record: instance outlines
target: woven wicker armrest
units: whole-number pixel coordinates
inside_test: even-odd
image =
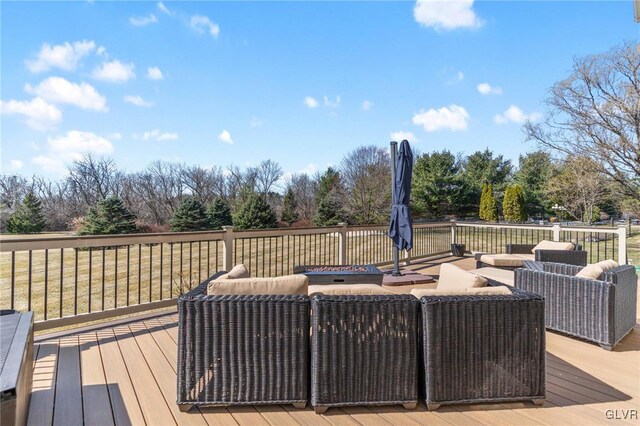
[[[505,248],[505,252],[508,254],[532,254],[532,251],[536,244],[506,244]]]
[[[415,297],[407,295],[382,295],[342,296],[317,294],[311,297],[312,323],[311,348],[311,403],[318,412],[323,412],[327,407],[357,405],[384,405],[403,404],[409,408],[415,407],[418,400],[418,382],[419,302]]]
[[[574,265],[587,266],[587,252],[583,250],[535,250],[535,261],[569,264]]]
[[[203,281],[197,286],[192,289],[188,292],[184,294],[179,297],[178,302],[179,304],[181,299],[189,299],[200,296],[206,295],[207,289],[209,283],[217,278],[222,275],[226,273],[225,271],[221,271],[212,275]]]
[[[200,294],[193,297],[181,297],[179,302],[178,357],[178,378],[177,401],[181,408],[196,404],[285,404],[290,403],[304,405],[308,399],[309,319],[309,297],[302,295],[248,295],[238,296],[204,295]]]
[[[435,409],[441,404],[476,403],[495,401],[540,400],[545,398],[545,345],[544,300],[539,296],[514,289],[512,295],[488,296],[472,296],[422,297],[421,302],[424,338],[423,343],[425,382],[425,399],[429,409]]]
[[[561,263],[547,262],[541,262],[542,267],[544,272],[565,275],[572,275],[570,276],[576,275],[579,271],[583,269],[583,266],[579,266],[575,265]],[[528,268],[531,269],[536,269],[534,268]]]

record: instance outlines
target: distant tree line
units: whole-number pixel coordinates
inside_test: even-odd
[[[391,171],[388,149],[374,146],[361,146],[345,156],[339,164],[314,175],[296,174],[285,178],[281,166],[270,159],[243,170],[235,166],[206,168],[156,160],[141,172],[127,173],[119,169],[112,159],[86,156],[70,164],[64,179],[51,181],[35,176],[30,179],[16,175],[0,175],[0,231],[19,233],[70,230],[85,234],[207,230],[231,224],[240,229],[285,226],[329,226],[344,222],[355,224],[383,224],[388,220],[391,203]],[[526,139],[537,144],[541,149],[520,156],[517,165],[488,149],[465,156],[445,150],[425,153],[415,159],[411,202],[414,218],[420,220],[464,219],[517,222],[553,217],[591,222],[612,217],[640,217],[640,52],[637,42],[628,42],[605,53],[576,59],[571,74],[553,86],[546,102],[548,108],[544,121],[524,124]]]

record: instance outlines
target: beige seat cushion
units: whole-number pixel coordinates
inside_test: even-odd
[[[219,280],[214,280],[209,283],[207,291],[207,295],[307,295],[308,289],[308,277],[302,274],[295,274],[286,276],[267,278],[243,278]]]
[[[602,268],[605,272],[611,269],[618,267],[619,265],[616,261],[609,259],[607,260],[601,261],[596,263],[596,265],[598,265],[602,267]]]
[[[542,240],[532,249],[532,253],[535,253],[536,250],[574,250],[574,244],[570,242],[558,242],[546,240]]]
[[[528,260],[535,261],[535,255],[533,254],[514,254],[512,255],[523,259],[524,260]]]
[[[479,296],[502,295],[511,295],[512,293],[508,287],[502,286],[494,286],[496,287],[491,287],[447,289],[413,289],[410,293],[419,299],[425,296],[453,296],[466,295],[464,296],[472,295]]]
[[[470,288],[477,287],[485,287],[488,282],[485,278],[470,272],[464,270],[455,265],[448,263],[444,263],[440,265],[440,273],[437,288],[441,290],[446,289]]]
[[[588,265],[579,271],[575,276],[578,277],[586,278],[595,280],[599,278],[604,271],[601,265],[596,264]]]
[[[510,254],[489,254],[481,256],[480,261],[486,264],[491,265],[497,267],[520,267],[524,265],[524,261],[528,259],[522,256],[524,255]]]
[[[486,267],[468,271],[474,273],[481,276],[510,286],[514,286],[514,271],[505,269],[501,269],[492,267]]]
[[[314,293],[321,293],[325,295],[367,295],[390,294],[394,294],[394,293],[381,287],[381,286],[374,284],[333,284],[331,285],[310,285],[308,288],[308,294],[311,295]]]
[[[234,279],[243,278],[249,278],[249,272],[244,264],[239,264],[234,266],[230,271],[215,279],[218,280]]]

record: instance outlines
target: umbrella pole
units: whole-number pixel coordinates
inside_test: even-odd
[[[397,148],[397,142],[393,141],[390,143],[391,147],[391,171],[392,179],[391,183],[392,189],[392,201],[395,197],[395,193],[396,168]],[[401,275],[399,267],[399,250],[395,244],[393,246],[393,267],[392,276],[399,276]]]

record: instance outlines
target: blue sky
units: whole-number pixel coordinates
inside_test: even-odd
[[[135,171],[158,159],[205,166],[254,165],[265,159],[276,160],[289,173],[320,170],[339,162],[349,151],[365,143],[386,147],[391,139],[407,137],[420,152],[444,149],[467,154],[487,147],[512,159],[536,147],[523,141],[522,120],[542,117],[548,87],[569,74],[574,56],[601,52],[640,35],[640,25],[634,23],[631,1],[587,2],[475,2],[468,0],[445,3],[425,0],[416,2],[1,2],[1,173],[35,174],[55,178],[63,176],[65,164],[86,152],[113,157],[123,170]]]

